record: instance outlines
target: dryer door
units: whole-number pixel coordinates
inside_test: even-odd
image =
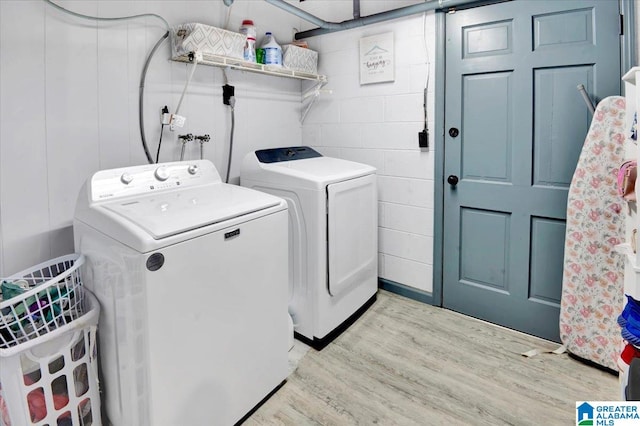
[[[327,185],[327,216],[328,236],[327,252],[329,277],[328,284],[328,291],[333,296],[338,296],[365,281],[373,275],[377,277],[377,234],[378,218],[376,176],[373,174],[362,177]]]

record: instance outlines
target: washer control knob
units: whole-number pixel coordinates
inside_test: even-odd
[[[162,166],[157,168],[154,174],[157,180],[161,181],[165,181],[170,177],[169,172],[166,167]]]
[[[199,170],[198,166],[194,164],[195,165],[190,165],[188,168],[188,173],[192,175],[195,175],[198,171]]]
[[[133,176],[130,174],[126,172],[122,174],[120,178],[121,182],[126,185],[130,184],[133,180]]]

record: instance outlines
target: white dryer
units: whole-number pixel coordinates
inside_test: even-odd
[[[99,352],[106,414],[113,425],[231,425],[239,421],[284,381],[288,373],[287,252],[287,206],[284,201],[268,194],[223,183],[212,162],[202,160],[130,167],[97,172],[86,183],[79,195],[74,222],[75,249],[86,256],[85,283],[97,296],[102,308],[99,323]]]
[[[359,163],[324,156],[309,147],[287,147],[251,152],[244,158],[241,173],[241,185],[275,195],[286,200],[289,208],[289,258],[290,266],[289,311],[293,319],[296,336],[319,350],[332,340],[364,312],[375,300],[377,289],[377,227],[377,190],[375,168]]]

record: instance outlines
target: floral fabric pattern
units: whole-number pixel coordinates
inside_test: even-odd
[[[567,214],[562,295],[560,317],[560,337],[569,352],[614,370],[618,369],[616,362],[622,342],[620,331],[616,318],[622,311],[624,300],[624,257],[613,250],[615,246],[624,242],[626,203],[617,193],[616,186],[618,169],[624,161],[625,122],[625,98],[616,96],[606,98],[598,104],[569,188]]]

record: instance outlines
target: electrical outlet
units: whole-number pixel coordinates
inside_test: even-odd
[[[230,105],[230,98],[234,96],[235,88],[236,87],[226,84],[222,86],[223,92],[223,103],[226,105]]]
[[[422,151],[428,151],[429,147],[429,135],[428,130],[425,129],[419,132],[419,146]]]
[[[176,126],[177,127],[183,127],[185,123],[186,119],[186,117],[174,114],[171,114],[170,125],[171,130],[174,130]]]
[[[165,105],[161,110],[161,124],[164,125],[169,125],[171,121],[171,115],[167,106]]]

